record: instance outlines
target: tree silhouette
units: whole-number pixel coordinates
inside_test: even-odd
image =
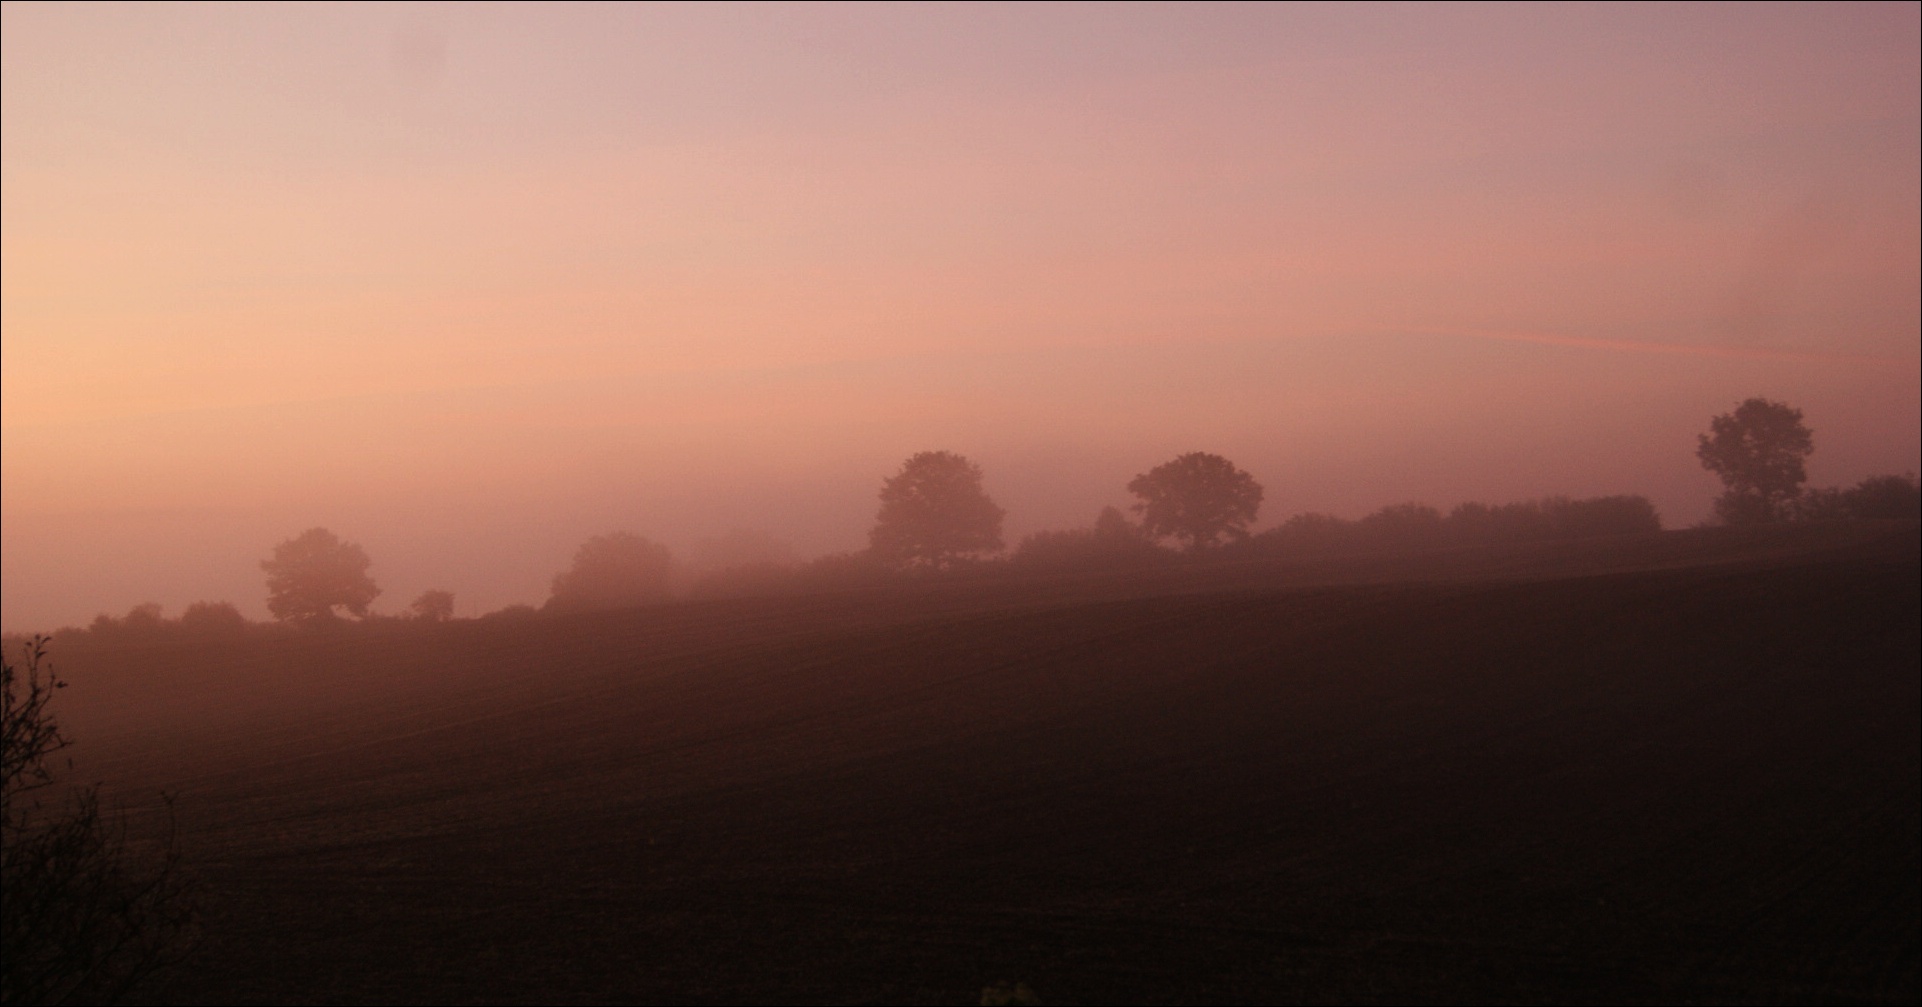
[[[1786,518],[1807,477],[1802,461],[1813,451],[1811,431],[1802,423],[1802,412],[1785,404],[1753,397],[1741,403],[1733,413],[1713,417],[1709,433],[1699,435],[1697,455],[1703,467],[1717,474],[1727,488],[1715,504],[1717,515],[1728,524],[1768,523]]]
[[[153,632],[159,630],[164,624],[163,609],[158,603],[147,602],[132,607],[122,622],[124,629],[140,632]]]
[[[1133,507],[1142,514],[1142,529],[1156,538],[1172,536],[1184,540],[1190,553],[1212,547],[1221,537],[1246,538],[1248,526],[1257,516],[1264,491],[1251,475],[1221,456],[1192,451],[1129,481],[1127,489],[1142,500]]]
[[[454,595],[445,589],[430,589],[420,594],[409,607],[409,611],[416,619],[434,622],[446,621],[452,618],[454,609]]]
[[[870,548],[881,560],[900,568],[923,567],[944,570],[965,556],[1002,549],[1001,529],[1005,513],[983,491],[981,469],[963,457],[946,451],[921,452],[908,459],[898,474],[886,480],[880,494],[881,505],[874,528],[870,532]]]
[[[45,638],[27,641],[20,665],[0,659],[4,737],[0,752],[0,932],[0,1003],[109,1003],[121,999],[153,972],[178,962],[192,947],[195,914],[192,886],[179,868],[179,855],[170,834],[154,859],[139,857],[127,842],[124,821],[101,815],[98,786],[72,788],[64,805],[43,800],[56,783],[52,761],[70,743],[49,710],[53,695],[64,686],[45,661]]]
[[[343,542],[327,529],[315,527],[277,546],[272,557],[260,564],[268,576],[268,609],[279,620],[307,621],[333,618],[335,607],[343,607],[357,617],[366,617],[368,606],[381,592],[367,572],[371,562],[360,545]]]
[[[671,555],[665,547],[633,533],[615,532],[589,538],[576,552],[572,568],[554,577],[547,608],[556,611],[590,611],[631,607],[662,599],[668,595],[673,563]]]

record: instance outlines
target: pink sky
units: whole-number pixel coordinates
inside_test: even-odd
[[[1642,492],[1674,527],[1702,521],[1719,486],[1691,453],[1710,416],[1758,394],[1800,406],[1816,436],[1815,484],[1921,468],[1922,37],[1917,6],[1501,7],[84,7],[4,5],[0,455],[0,620],[10,631],[81,622],[140,603],[226,599],[264,617],[260,561],[278,541],[318,524],[368,548],[390,612],[430,585],[454,590],[461,615],[544,598],[547,582],[589,534],[633,529],[677,551],[736,527],[771,531],[807,554],[862,546],[881,480],[916,450],[954,449],[982,464],[1010,533],[1086,524],[1134,475],[1185,450],[1227,454],[1267,486],[1264,525],[1306,509],[1356,516],[1389,503]]]

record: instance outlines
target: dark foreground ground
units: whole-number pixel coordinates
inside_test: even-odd
[[[1688,539],[1686,533],[1527,555],[1093,578],[679,605],[596,617],[77,649],[63,662],[82,771],[129,795],[175,789],[182,844],[203,885],[205,938],[198,959],[146,995],[176,1002],[554,1001],[974,1003],[993,981],[1026,981],[1046,1002],[1741,1001],[1912,1002],[1922,995],[1922,576],[1914,524],[1821,538]]]

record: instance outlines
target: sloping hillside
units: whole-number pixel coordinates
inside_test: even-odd
[[[1573,577],[1574,560],[1459,560],[1453,576],[1313,576],[1285,566],[1114,579],[955,583],[914,591],[685,604],[595,616],[94,649],[70,660],[81,770],[133,795],[159,785],[178,791],[183,844],[207,888],[206,950],[164,995],[185,1001],[973,1002],[988,982],[1022,979],[1049,1002],[1725,999],[1913,1001],[1922,951],[1922,575],[1912,525],[1846,541],[1724,543],[1721,554]],[[1689,552],[1673,537],[1634,548]]]

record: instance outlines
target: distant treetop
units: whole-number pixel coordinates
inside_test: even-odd
[[[442,589],[430,589],[419,595],[409,607],[409,613],[415,618],[423,621],[436,622],[446,621],[452,618],[454,610],[454,595],[449,591]]]
[[[1183,540],[1191,553],[1207,549],[1223,538],[1247,538],[1247,527],[1256,519],[1264,491],[1252,476],[1221,456],[1192,451],[1134,478],[1126,488],[1141,500],[1133,508],[1142,515],[1141,528],[1152,537],[1175,537]]]
[[[1784,520],[1792,515],[1791,507],[1807,478],[1803,461],[1813,451],[1811,431],[1802,423],[1802,412],[1787,405],[1757,397],[1741,402],[1733,413],[1712,417],[1710,432],[1698,436],[1697,456],[1704,468],[1719,475],[1726,488],[1716,504],[1716,514],[1729,524],[1752,524]]]
[[[919,452],[906,461],[898,474],[886,480],[879,494],[881,506],[869,538],[871,549],[880,560],[898,568],[921,567],[943,570],[966,556],[999,551],[1003,545],[1001,530],[1005,513],[982,489],[982,469],[962,456],[944,451]]]
[[[547,609],[559,611],[585,611],[632,607],[667,598],[674,564],[667,548],[630,532],[614,532],[590,538],[578,548],[570,569],[553,577]]]
[[[327,529],[315,527],[276,546],[272,556],[260,564],[268,576],[268,610],[282,621],[305,621],[335,618],[334,608],[343,608],[357,617],[366,617],[369,604],[381,593],[369,575],[370,559],[360,546],[342,541]]]

